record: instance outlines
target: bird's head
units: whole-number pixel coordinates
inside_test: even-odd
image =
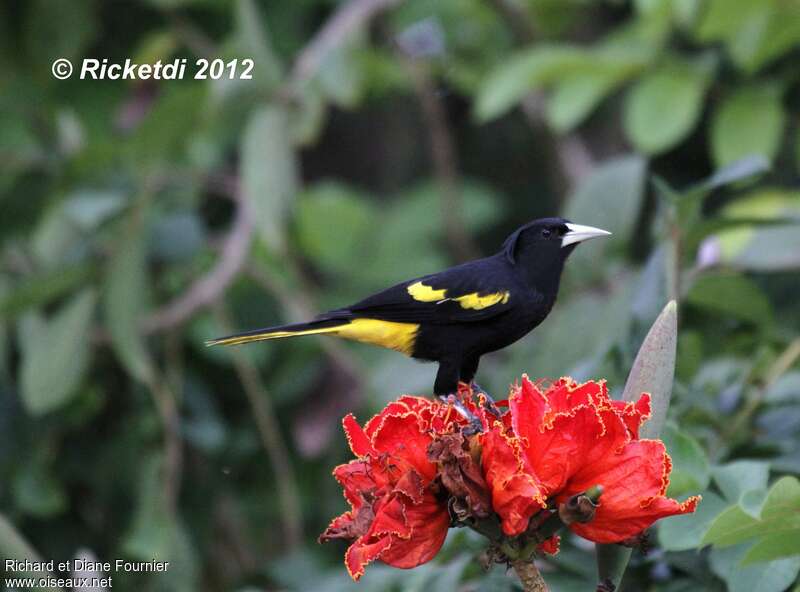
[[[520,263],[532,272],[544,272],[556,268],[559,273],[564,261],[579,243],[594,238],[611,235],[610,232],[597,228],[573,223],[563,218],[554,217],[534,220],[516,230],[504,243],[504,253],[509,262],[513,264]]]

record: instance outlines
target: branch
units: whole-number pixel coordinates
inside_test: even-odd
[[[511,564],[518,576],[522,584],[524,592],[548,592],[548,588],[538,569],[533,561],[527,561],[520,559],[511,561]]]
[[[302,541],[302,511],[299,501],[300,497],[299,490],[287,447],[281,435],[281,426],[271,402],[271,398],[259,375],[257,368],[241,349],[230,348],[234,366],[252,409],[261,441],[273,467],[280,503],[280,513],[283,531],[287,545],[290,549],[298,547]],[[232,326],[227,311],[221,303],[215,306],[214,312],[222,327],[231,332]]]
[[[457,260],[463,261],[479,257],[479,251],[467,233],[464,221],[460,187],[458,176],[457,157],[452,136],[447,120],[447,115],[436,92],[434,85],[423,64],[418,63],[403,54],[400,49],[400,59],[411,77],[416,95],[421,107],[422,113],[429,135],[429,143],[432,160],[441,198],[441,215],[445,233],[450,249]]]
[[[289,79],[288,88],[290,93],[296,93],[299,87],[312,78],[322,65],[327,55],[352,34],[379,13],[400,4],[403,0],[352,0],[340,5],[312,39],[299,54],[295,61]]]
[[[145,333],[152,333],[182,324],[200,309],[207,307],[218,301],[228,287],[234,280],[246,261],[254,231],[252,205],[238,193],[237,182],[229,183],[230,196],[237,205],[235,216],[230,231],[223,240],[220,256],[216,265],[210,272],[194,281],[183,294],[145,319],[144,327]]]

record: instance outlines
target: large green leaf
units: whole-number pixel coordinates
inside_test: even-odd
[[[710,479],[710,472],[708,460],[705,453],[699,443],[690,435],[679,430],[675,425],[667,424],[664,429],[661,437],[664,442],[673,464],[670,476],[670,483],[667,493],[670,497],[679,497],[688,493],[696,494],[707,486]]]
[[[284,251],[287,219],[298,187],[298,177],[297,164],[292,147],[285,108],[278,105],[268,105],[255,110],[248,121],[242,142],[240,172],[242,180],[243,197],[251,203],[255,214],[255,221],[261,237],[270,248],[280,251]]]
[[[23,403],[31,414],[40,415],[65,405],[75,393],[82,380],[90,360],[90,346],[89,335],[96,297],[93,290],[85,289],[61,307],[29,341],[24,348],[20,378]]]
[[[769,473],[769,463],[763,461],[747,460],[738,460],[720,466],[714,467],[712,471],[713,479],[727,500],[733,503],[737,503],[745,492],[752,490],[766,489]]]
[[[778,85],[763,84],[758,86],[742,87],[726,99],[714,113],[711,128],[711,149],[716,166],[723,166],[750,155],[761,155],[772,161],[775,157],[780,146],[784,129],[785,115],[781,102],[781,89]]]
[[[738,505],[732,506],[718,516],[703,539],[703,543],[726,547],[744,542],[757,537],[769,536],[781,533],[786,537],[800,536],[800,482],[794,477],[787,476],[779,480],[771,487],[763,504],[760,517],[754,518]]]
[[[699,275],[691,287],[686,297],[687,304],[718,314],[729,316],[753,323],[754,325],[769,326],[773,323],[773,311],[769,300],[762,290],[751,280],[740,274],[729,272],[716,272]]]
[[[728,507],[729,503],[712,491],[705,491],[701,493],[702,501],[694,513],[671,517],[658,523],[658,540],[661,547],[668,551],[677,551],[694,549],[701,545],[701,541],[714,519],[724,510]]]
[[[761,226],[748,225],[723,230],[707,238],[703,246],[715,255],[715,262],[739,269],[758,271],[780,271],[800,268],[800,224],[776,224]]]
[[[800,557],[779,560],[752,565],[743,565],[742,560],[748,549],[747,544],[721,549],[714,548],[709,556],[712,571],[726,582],[728,592],[784,592],[795,579],[800,569]]]
[[[657,154],[672,148],[681,142],[693,129],[701,113],[704,95],[708,84],[709,74],[707,66],[676,63],[665,66],[642,77],[631,90],[626,100],[624,114],[624,128],[629,138],[637,149],[647,154]]]
[[[141,320],[147,306],[147,292],[146,247],[141,212],[135,211],[127,232],[112,260],[107,275],[104,298],[105,323],[109,331],[116,354],[131,375],[145,383],[151,382],[153,375],[153,365],[141,334]]]

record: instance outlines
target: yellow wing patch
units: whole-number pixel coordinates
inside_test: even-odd
[[[506,304],[510,297],[510,292],[506,291],[481,295],[477,292],[455,297],[447,297],[447,289],[435,289],[418,281],[408,286],[407,291],[412,298],[420,302],[443,302],[448,300],[458,302],[461,307],[465,309],[469,309],[480,310],[494,305],[498,303]]]
[[[363,318],[353,320],[349,323],[335,328],[335,334],[340,337],[357,341],[376,345],[395,350],[411,356],[419,324],[405,323]]]
[[[503,292],[493,293],[481,296],[479,293],[471,293],[452,299],[458,301],[460,306],[465,309],[469,309],[480,310],[494,305],[499,303],[506,304],[510,297],[510,292],[507,291]]]
[[[407,289],[408,294],[414,299],[421,302],[434,302],[446,299],[446,289],[434,289],[418,281],[408,286]]]

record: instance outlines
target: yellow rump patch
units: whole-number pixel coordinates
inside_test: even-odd
[[[493,293],[481,296],[479,293],[471,293],[452,299],[458,301],[460,306],[465,309],[469,309],[480,310],[494,305],[500,303],[504,304],[508,302],[510,294],[507,290],[506,292]]]
[[[434,302],[442,300],[446,298],[446,289],[434,289],[419,281],[408,286],[407,289],[408,294],[414,299],[421,302]]]
[[[349,323],[335,328],[334,333],[340,337],[392,349],[408,355],[412,353],[415,339],[419,325],[411,323],[404,323],[362,318],[353,320]]]

